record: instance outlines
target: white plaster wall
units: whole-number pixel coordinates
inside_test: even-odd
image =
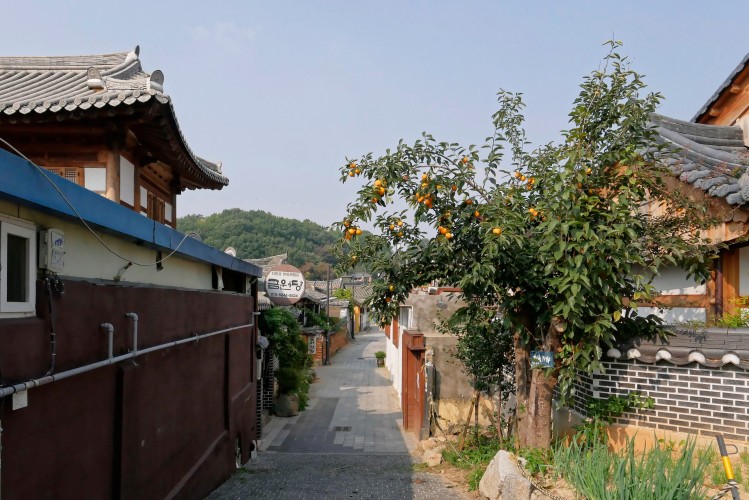
[[[653,286],[664,295],[703,295],[707,292],[705,284],[699,284],[693,279],[687,279],[686,273],[678,268],[672,267],[661,270],[661,272],[653,281]]]
[[[59,275],[66,277],[113,280],[127,262],[114,255],[104,248],[87,229],[79,223],[57,218],[4,201],[0,201],[0,212],[37,224],[38,229],[53,228],[62,230],[65,234],[65,270]],[[145,267],[132,265],[122,276],[122,282],[138,283],[192,289],[212,290],[212,279],[211,264],[198,262],[175,255],[164,262],[162,271],[155,271],[156,251],[139,246],[129,241],[97,232],[102,240],[113,250],[127,259],[152,265]]]
[[[391,330],[396,330],[391,332],[391,338],[386,340],[386,365],[390,373],[390,376],[394,387],[398,395],[398,401],[400,406],[401,397],[402,381],[401,377],[402,369],[402,359],[400,349],[395,347],[393,340],[394,336],[397,336],[399,348],[402,344],[402,340],[401,331],[391,327]]]
[[[643,317],[652,314],[662,318],[666,324],[682,323],[688,321],[699,321],[704,323],[707,321],[706,308],[688,308],[676,307],[669,309],[661,309],[649,307],[639,307],[637,311],[638,315]]]

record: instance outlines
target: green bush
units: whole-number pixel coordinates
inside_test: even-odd
[[[308,372],[312,362],[307,350],[307,342],[302,338],[300,325],[293,314],[286,309],[278,308],[273,308],[262,313],[259,320],[259,327],[261,331],[269,340],[274,353],[278,357],[280,368],[275,372],[280,394],[297,394],[301,411],[307,406],[309,385],[311,381]]]
[[[281,367],[276,371],[275,376],[279,386],[279,393],[286,394],[294,393],[302,387],[303,373],[298,369],[287,367]]]
[[[703,478],[711,456],[707,450],[697,450],[695,440],[687,441],[678,453],[674,453],[674,447],[658,442],[650,449],[642,453],[635,453],[634,440],[628,440],[623,451],[619,453],[610,452],[605,444],[595,441],[582,445],[574,440],[568,445],[558,445],[554,450],[553,460],[556,473],[563,477],[585,497],[600,500],[655,500],[659,499],[680,500],[701,499],[705,497]]]
[[[386,357],[386,353],[383,351],[377,351],[374,355],[376,359],[385,359]]]

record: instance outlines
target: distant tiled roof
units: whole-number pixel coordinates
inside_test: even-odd
[[[682,181],[689,183],[713,196],[722,198],[731,205],[741,205],[749,201],[749,150],[745,147],[741,128],[734,126],[716,126],[683,121],[659,115],[653,114],[650,119],[656,127],[660,141],[669,146],[672,153],[667,161],[675,175]]]
[[[692,363],[697,363],[712,368],[716,368],[731,364],[749,371],[749,331],[728,331],[724,329],[709,329],[705,331],[678,331],[666,341],[640,341],[620,346],[607,352],[607,357],[618,359],[632,359],[647,363],[654,363],[662,361],[677,365],[686,365]]]
[[[694,122],[698,121],[718,99],[723,92],[731,85],[736,78],[746,67],[749,62],[749,54],[747,54],[721,85],[718,88],[691,120]]]
[[[272,268],[286,263],[288,257],[288,253],[284,253],[277,255],[271,256],[254,259],[245,259],[246,262],[249,262],[258,266],[263,270],[263,276],[265,276],[269,273]]]
[[[361,304],[369,298],[372,294],[373,288],[371,282],[363,285],[357,285],[354,289],[354,299],[357,304]]]
[[[48,116],[61,117],[75,113],[77,117],[87,116],[99,110],[115,113],[121,109],[148,103],[156,103],[162,110],[161,116],[156,116],[149,123],[139,125],[138,139],[174,162],[194,181],[184,187],[199,187],[220,188],[228,184],[228,179],[221,174],[221,163],[212,163],[193,154],[186,142],[179,127],[170,97],[163,90],[164,76],[160,69],[147,74],[141,67],[138,46],[133,51],[99,55],[48,57],[0,57],[0,119],[12,122],[28,122],[41,120]]]
[[[303,298],[308,299],[314,302],[319,303],[323,303],[326,301],[327,297],[326,293],[319,292],[313,288],[306,286],[304,291]]]

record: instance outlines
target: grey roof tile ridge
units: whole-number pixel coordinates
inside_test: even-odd
[[[15,87],[28,81],[29,80],[34,78],[34,73],[16,73],[12,77],[0,82],[0,91],[11,88]]]
[[[70,75],[55,73],[40,73],[37,80],[31,79],[23,85],[28,88],[27,92],[14,95],[12,103],[25,99],[26,103],[36,99],[33,97],[48,95],[55,91],[65,88],[73,81]],[[32,83],[40,83],[45,81],[45,86],[41,88],[29,85]],[[52,98],[57,99],[56,96]]]
[[[654,124],[663,126],[668,129],[681,133],[681,130],[676,130],[668,125],[674,125],[679,128],[684,128],[708,137],[723,136],[727,130],[739,137],[743,137],[743,133],[741,128],[737,126],[717,125],[697,123],[690,121],[681,120],[654,112],[650,114],[650,119]]]
[[[702,144],[690,139],[679,133],[660,126],[657,126],[658,132],[662,137],[684,149],[687,156],[703,160],[718,160],[728,165],[745,167],[745,165],[737,161],[736,155],[725,151],[712,148],[708,145]]]
[[[44,71],[55,70],[65,71],[86,70],[91,67],[96,67],[97,69],[108,68],[116,65],[116,61],[124,61],[127,57],[129,53],[134,51],[95,55],[55,56],[10,56],[0,57],[0,69],[27,70],[31,71],[38,70]]]

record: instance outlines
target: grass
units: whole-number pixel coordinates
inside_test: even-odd
[[[658,442],[642,453],[635,452],[634,440],[628,440],[624,449],[618,453],[611,453],[604,443],[582,445],[573,440],[570,444],[557,446],[554,450],[553,462],[557,473],[567,480],[582,495],[600,500],[626,500],[653,499],[693,500],[705,498],[706,488],[704,484],[705,473],[710,465],[712,457],[708,450],[698,449],[695,441],[688,441],[677,450],[671,445]]]
[[[705,484],[711,488],[721,488],[726,482],[726,477],[724,468],[720,456],[714,448],[710,448],[708,452],[710,457],[710,464],[707,469],[705,476]],[[739,454],[739,460],[732,460],[733,468],[736,481],[745,491],[749,491],[749,452],[745,451]]]
[[[471,491],[477,490],[481,479],[489,463],[502,447],[500,441],[493,436],[488,436],[479,434],[478,438],[473,437],[467,441],[463,450],[459,451],[449,446],[443,450],[442,454],[444,462],[452,466],[466,471],[466,481]]]

